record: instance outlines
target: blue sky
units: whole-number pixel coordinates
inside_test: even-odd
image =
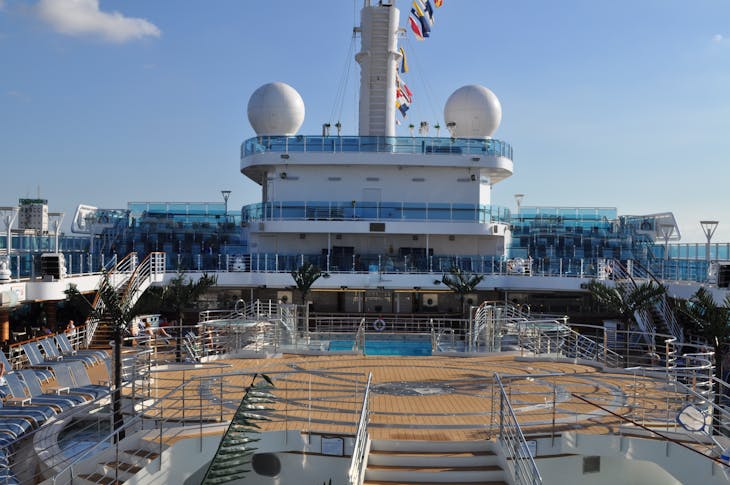
[[[246,118],[247,99],[259,85],[272,81],[288,82],[302,94],[307,112],[301,133],[319,134],[323,122],[342,120],[345,135],[357,132],[355,94],[360,68],[346,57],[360,0],[323,0],[318,2],[217,0],[212,2],[127,0],[0,0],[0,164],[3,168],[1,205],[13,204],[18,197],[41,195],[50,200],[51,210],[65,210],[68,220],[78,202],[105,207],[126,207],[127,201],[221,201],[220,189],[232,189],[231,208],[260,200],[260,190],[239,174],[239,144],[254,134]],[[514,145],[515,175],[494,187],[493,203],[514,207],[513,193],[526,193],[523,205],[616,206],[622,215],[674,211],[686,242],[704,241],[698,221],[707,217],[721,220],[715,241],[730,241],[730,221],[724,208],[730,206],[730,171],[725,164],[730,152],[730,2],[723,0],[558,1],[444,0],[429,40],[418,42],[411,36],[404,42],[411,70],[404,78],[416,95],[408,121],[443,121],[442,107],[450,94],[464,84],[482,84],[495,91],[503,106],[502,124],[495,136]],[[350,74],[343,112],[337,110],[335,95],[348,62]],[[409,134],[405,122],[400,134]]]

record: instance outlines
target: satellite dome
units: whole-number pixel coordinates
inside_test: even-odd
[[[280,82],[272,82],[261,86],[250,97],[247,108],[247,114],[250,123],[257,135],[262,136],[273,135],[271,136],[295,135],[303,123],[305,111],[304,103],[298,92],[290,85]]]
[[[460,138],[490,138],[501,122],[502,109],[498,98],[492,91],[485,87],[478,85],[466,85],[453,92],[447,101],[444,110],[445,121],[453,136]]]

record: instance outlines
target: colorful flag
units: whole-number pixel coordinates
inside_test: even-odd
[[[406,84],[401,80],[400,76],[396,72],[396,94],[397,98],[402,99],[406,101],[410,104],[412,102],[413,94]]]
[[[421,26],[422,37],[430,37],[430,30],[431,30],[429,21],[426,18],[422,8],[419,5],[421,0],[414,0],[412,4],[413,5],[412,14],[414,13],[419,22]]]
[[[406,114],[409,108],[409,106],[406,102],[402,103],[398,101],[396,101],[396,105],[399,110],[404,118],[406,117]]]
[[[433,25],[434,21],[434,12],[433,7],[430,0],[426,0],[425,8],[424,10],[426,14],[426,18],[427,18],[431,25]]]
[[[404,48],[402,47],[401,46],[399,50],[402,57],[401,61],[400,72],[404,73],[408,72],[408,67],[407,60]]]
[[[412,102],[413,94],[406,84],[402,82],[401,87],[401,89],[403,92],[409,103]]]
[[[420,22],[414,9],[411,9],[411,13],[409,17],[409,21],[411,29],[413,32],[417,40],[423,41],[424,37],[422,31],[421,22]]]
[[[442,6],[443,4],[443,0],[434,0],[435,6],[438,8]]]

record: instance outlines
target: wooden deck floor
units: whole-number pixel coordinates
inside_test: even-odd
[[[169,419],[195,420],[202,416],[212,421],[228,420],[238,407],[243,389],[251,380],[241,372],[265,373],[273,378],[275,401],[269,414],[273,421],[262,424],[264,429],[296,429],[311,433],[351,434],[355,432],[368,373],[373,374],[370,429],[373,439],[471,440],[491,437],[492,418],[501,404],[494,397],[493,375],[497,371],[502,377],[513,407],[526,434],[535,435],[576,428],[584,432],[603,433],[615,431],[622,422],[597,408],[575,398],[572,394],[578,394],[619,414],[648,423],[666,419],[666,406],[677,398],[661,382],[641,377],[601,372],[592,366],[557,362],[523,361],[511,356],[454,357],[301,356],[287,355],[278,358],[222,360],[198,370],[172,371],[155,373],[149,383],[149,391],[153,397],[166,397],[161,411],[146,412]],[[174,391],[169,391],[184,382],[189,383]]]

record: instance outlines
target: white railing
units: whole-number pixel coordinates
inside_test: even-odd
[[[674,312],[670,307],[665,293],[660,300],[654,306],[654,307],[666,325],[669,331],[678,341],[680,345],[684,342],[684,333],[683,328],[679,325]],[[637,261],[632,261],[632,273],[635,277],[654,281],[657,284],[662,284],[653,273]]]
[[[107,274],[107,279],[102,278],[99,289],[93,303],[94,311],[87,320],[86,346],[90,345],[99,323],[98,315],[102,312],[104,304],[100,297],[102,285],[106,285],[106,280],[118,292],[121,292],[120,300],[132,306],[153,281],[161,281],[165,273],[165,252],[152,252],[139,264],[136,253],[131,253],[124,258],[111,270]]]
[[[372,377],[372,373],[369,373],[363,399],[362,409],[360,415],[352,457],[348,475],[349,481],[349,485],[361,485],[363,482],[366,463],[369,436],[368,429],[370,408],[369,410],[369,400]]]
[[[366,319],[362,318],[355,335],[354,342],[354,346],[353,350],[358,351],[363,354],[365,353],[365,325]]]
[[[498,373],[494,373],[494,377],[499,396],[498,423],[499,429],[497,441],[506,457],[507,468],[510,473],[513,485],[539,485],[543,483],[541,476],[513,409],[508,398]]]
[[[126,256],[107,272],[107,279],[101,278],[96,296],[92,304],[93,310],[86,322],[86,346],[90,345],[97,328],[100,321],[99,317],[104,305],[100,296],[102,287],[108,283],[114,287],[117,291],[125,285],[133,273],[137,265],[137,254],[133,252]]]
[[[523,347],[532,349],[537,354],[549,354],[553,353],[563,357],[586,360],[600,363],[608,367],[618,368],[623,366],[624,360],[622,356],[605,345],[605,337],[604,343],[600,343],[597,339],[593,339],[579,333],[572,329],[565,323],[561,324],[556,321],[547,321],[559,326],[552,330],[542,328],[538,322],[528,322],[520,323],[521,328],[530,328],[531,332],[520,332],[520,341]]]

